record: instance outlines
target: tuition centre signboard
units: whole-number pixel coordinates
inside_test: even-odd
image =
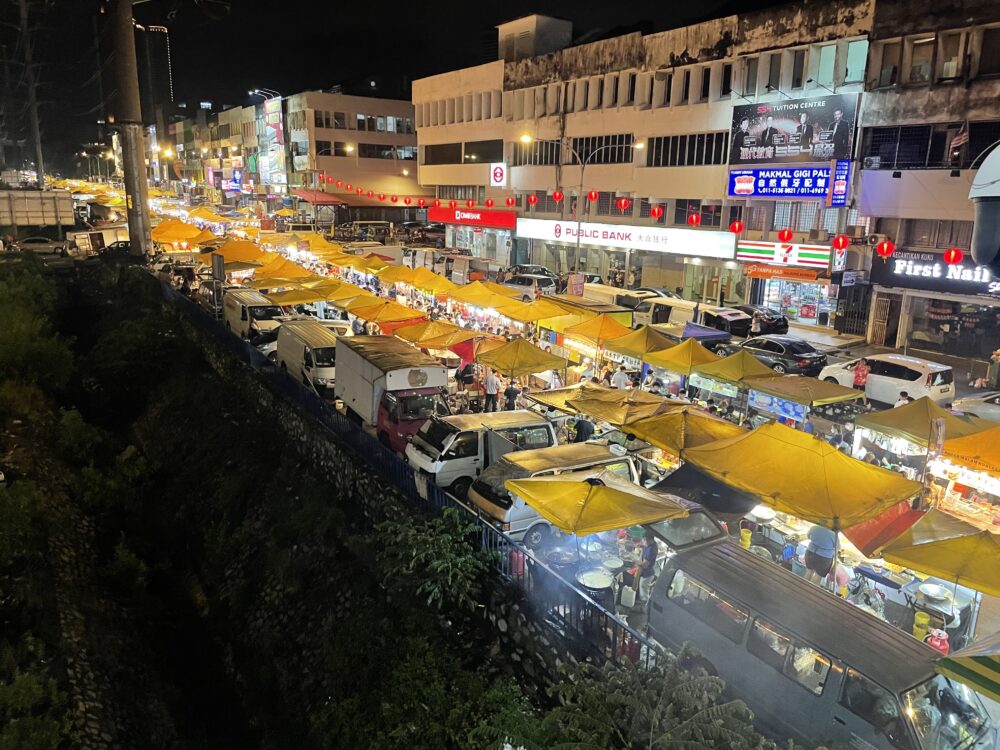
[[[776,164],[802,162],[825,162],[833,160],[849,160],[852,152],[858,98],[858,94],[835,94],[826,96],[804,99],[789,99],[773,102],[734,106],[729,164]]]
[[[566,244],[575,244],[606,247],[648,251],[697,257],[733,259],[735,254],[735,236],[732,232],[597,223],[518,218],[517,223],[517,237]]]
[[[885,286],[961,295],[1000,297],[1000,277],[995,277],[988,267],[976,265],[972,257],[966,256],[959,264],[947,264],[940,253],[912,251],[897,251],[885,260],[874,252],[869,277],[871,284]]]
[[[745,263],[763,263],[787,266],[799,266],[817,268],[825,270],[829,267],[832,250],[829,246],[792,243],[750,241],[740,239],[737,245],[736,259]]]

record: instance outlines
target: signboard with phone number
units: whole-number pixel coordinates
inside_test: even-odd
[[[839,160],[827,166],[769,167],[730,169],[728,193],[729,197],[750,198],[825,199],[830,207],[841,207],[846,205],[850,171],[850,160]]]

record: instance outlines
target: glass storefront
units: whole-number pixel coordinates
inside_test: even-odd
[[[836,310],[838,287],[828,284],[811,283],[779,278],[765,279],[762,302],[765,306],[780,311],[792,322],[806,325],[829,326],[833,324],[833,315]]]
[[[688,260],[685,264],[683,298],[710,305],[720,305],[720,296],[722,296],[722,304],[731,306],[744,303],[746,299],[747,280],[741,267],[735,263],[699,263]]]
[[[1000,348],[1000,308],[960,301],[912,296],[910,300],[910,325],[907,334],[907,343],[910,348],[939,352],[944,354],[982,359],[988,359],[991,352]]]
[[[507,230],[457,225],[446,225],[446,247],[464,249],[470,251],[473,256],[498,261],[502,264],[507,264],[509,260],[511,241],[511,231]]]

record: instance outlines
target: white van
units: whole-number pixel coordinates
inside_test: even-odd
[[[864,356],[870,367],[865,392],[868,399],[891,405],[898,400],[902,392],[915,399],[925,396],[936,402],[946,403],[954,401],[955,391],[953,371],[951,367],[919,358],[889,353]],[[856,358],[847,362],[828,365],[817,375],[819,379],[838,383],[847,387],[853,387],[854,369],[860,358]]]
[[[291,321],[281,325],[278,331],[276,354],[276,363],[291,376],[322,395],[327,391],[332,395],[335,375],[336,351],[337,336],[327,327],[317,321]]]
[[[617,446],[612,447],[587,443],[580,443],[555,446],[537,450],[526,450],[507,454],[487,468],[472,484],[468,492],[468,499],[482,511],[498,527],[516,541],[520,540],[531,549],[540,548],[546,541],[553,527],[537,511],[519,498],[510,495],[503,483],[508,480],[575,472],[608,470],[634,483],[639,483],[639,474],[634,459]]]
[[[439,487],[446,488],[459,498],[464,498],[473,481],[484,469],[504,455],[514,451],[545,448],[558,444],[553,424],[539,414],[524,409],[500,412],[434,417],[425,423],[407,446],[405,454],[411,466],[430,476]]]
[[[282,310],[257,291],[240,289],[226,291],[223,298],[223,310],[226,328],[243,338],[248,338],[261,332],[277,327],[278,322],[274,319],[282,315]]]
[[[695,313],[698,303],[676,298],[660,297],[652,297],[642,301],[633,309],[633,327],[637,328],[642,325],[669,324],[683,324],[689,322],[698,322],[695,318]]]
[[[633,310],[642,302],[649,299],[665,299],[655,292],[643,290],[629,290],[598,283],[585,283],[583,295],[584,299],[625,307]]]

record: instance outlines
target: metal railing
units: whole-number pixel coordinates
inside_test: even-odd
[[[303,385],[290,378],[250,344],[224,328],[220,322],[194,302],[177,291],[163,284],[164,295],[184,317],[207,333],[257,373],[272,392],[298,406],[394,485],[408,501],[430,510],[455,509],[477,527],[479,547],[487,552],[495,573],[518,588],[541,615],[546,628],[569,648],[598,662],[633,663],[648,668],[654,664],[661,647],[632,628],[614,613],[579,589],[524,546],[497,528],[474,507],[467,505],[432,483],[419,490],[413,468],[390,449]]]

